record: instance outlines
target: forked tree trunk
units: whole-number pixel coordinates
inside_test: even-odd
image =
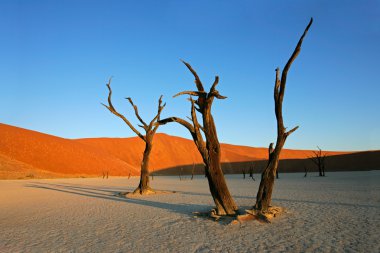
[[[269,157],[267,166],[263,172],[257,196],[255,207],[258,211],[262,212],[266,212],[270,206],[271,200],[274,184],[274,180],[278,168],[279,158],[282,149],[288,136],[298,128],[298,126],[287,132],[285,127],[283,123],[282,108],[282,104],[284,96],[288,71],[291,65],[300,52],[302,43],[305,36],[313,21],[312,18],[309,23],[299,41],[293,53],[288,61],[285,66],[280,79],[280,71],[278,67],[276,70],[276,78],[274,87],[274,91],[275,111],[277,123],[277,139],[275,147],[273,151],[273,143],[269,147]]]
[[[190,95],[191,107],[191,116],[192,123],[177,117],[172,117],[159,121],[160,124],[165,124],[169,122],[176,122],[184,126],[189,130],[198,149],[203,159],[205,166],[205,176],[207,177],[210,191],[216,206],[216,211],[218,215],[234,215],[237,209],[236,204],[231,195],[228,189],[221,166],[220,159],[220,145],[217,136],[215,124],[211,113],[211,109],[214,98],[222,99],[227,98],[220,95],[216,88],[220,78],[217,75],[209,92],[206,92],[197,74],[188,63],[183,62],[195,77],[195,83],[197,87],[197,91],[183,91],[174,96],[183,95]],[[197,110],[202,116],[203,126],[198,122],[196,112]],[[193,100],[191,96],[196,96],[198,97],[196,101]],[[201,131],[203,131],[206,141],[204,141]],[[194,107],[196,103],[198,107]]]
[[[267,166],[263,172],[262,175],[259,188],[257,195],[255,209],[262,211],[267,211],[271,203],[271,199],[274,185],[274,181],[278,166],[279,160],[279,156],[282,148],[285,142],[286,137],[282,141],[281,139],[277,150],[276,152],[276,148],[270,155],[269,160]]]

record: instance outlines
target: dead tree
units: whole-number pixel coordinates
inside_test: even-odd
[[[304,166],[304,170],[305,172],[304,177],[307,177],[307,168],[308,167]]]
[[[299,41],[293,53],[288,61],[285,66],[280,79],[280,70],[278,67],[276,70],[276,76],[275,80],[274,91],[275,113],[277,121],[277,136],[276,145],[273,150],[273,143],[270,144],[269,149],[269,158],[268,163],[262,174],[261,180],[256,200],[255,209],[261,212],[266,212],[271,204],[271,200],[274,183],[274,178],[276,174],[278,166],[279,161],[279,157],[282,149],[288,136],[292,133],[297,130],[298,126],[288,131],[287,132],[285,127],[284,127],[282,111],[282,104],[284,96],[287,78],[287,74],[293,62],[296,58],[300,52],[303,40],[307,33],[313,21],[312,17]]]
[[[134,109],[135,114],[141,125],[137,125],[145,130],[145,135],[141,134],[130,122],[127,118],[116,110],[113,105],[111,99],[112,94],[111,83],[111,78],[107,84],[109,92],[108,97],[108,105],[102,104],[104,106],[112,113],[123,120],[129,127],[139,138],[145,142],[145,149],[143,153],[143,157],[141,165],[140,183],[133,193],[134,194],[150,194],[155,192],[149,185],[149,165],[150,155],[153,145],[153,138],[159,126],[156,122],[160,120],[160,116],[162,111],[166,104],[162,104],[162,94],[158,101],[158,111],[155,117],[148,124],[140,117],[137,106],[135,105],[130,97],[126,98]]]
[[[220,145],[218,140],[216,128],[213,117],[211,113],[211,109],[214,99],[224,99],[227,97],[221,96],[216,88],[220,78],[217,75],[214,82],[209,91],[210,92],[205,91],[204,87],[198,75],[191,65],[183,61],[183,62],[193,75],[195,77],[196,91],[184,91],[177,94],[174,97],[181,95],[190,95],[189,100],[191,104],[191,122],[185,120],[177,117],[169,117],[158,122],[161,124],[165,124],[171,122],[176,122],[188,129],[202,157],[205,167],[205,173],[208,180],[210,191],[216,206],[216,211],[218,215],[234,215],[237,209],[237,206],[228,189],[221,166],[221,154]],[[202,124],[198,123],[197,112],[199,112],[202,116]],[[193,97],[197,97],[197,99],[193,101]],[[205,136],[206,141],[203,140]]]
[[[327,155],[328,154],[324,153],[317,145],[318,151],[313,151],[314,155],[313,157],[309,157],[309,158],[318,168],[319,172],[319,176],[325,176],[325,159]]]
[[[195,167],[195,163],[193,163],[192,171],[191,180],[193,180]]]
[[[250,167],[250,177],[251,177],[254,182],[255,180],[254,175],[253,174],[255,165],[253,162],[252,165]]]
[[[242,168],[243,179],[247,178],[246,177],[246,175],[245,168]]]
[[[179,178],[181,182],[182,180],[182,173],[183,169],[181,166],[179,173]]]

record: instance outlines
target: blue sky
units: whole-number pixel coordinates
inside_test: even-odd
[[[133,112],[124,97],[132,96],[144,119],[149,120],[156,111],[158,98],[162,93],[167,104],[162,116],[188,116],[190,109],[185,97],[171,98],[178,91],[194,89],[193,77],[178,59],[185,59],[197,70],[205,86],[211,85],[215,74],[220,76],[219,92],[229,99],[214,101],[213,112],[221,142],[253,146],[266,146],[276,138],[276,125],[272,92],[276,66],[283,68],[310,18],[314,17],[314,22],[303,44],[302,50],[289,72],[284,103],[284,122],[289,128],[299,124],[299,129],[287,139],[286,148],[312,149],[318,146],[326,150],[357,150],[380,149],[380,135],[378,63],[380,56],[380,1],[148,1],[11,1],[1,0],[0,5],[0,73],[1,79],[0,122],[68,138],[97,137],[128,137],[134,135],[122,121],[109,113],[99,102],[106,102],[107,90],[104,83],[113,75],[114,105],[135,123]],[[159,132],[190,138],[187,130],[176,124],[160,127]]]

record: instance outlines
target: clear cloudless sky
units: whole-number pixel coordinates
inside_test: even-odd
[[[171,98],[178,91],[195,89],[193,77],[179,59],[188,60],[197,71],[208,90],[216,74],[220,76],[219,91],[229,99],[214,101],[213,110],[220,142],[265,147],[276,139],[276,124],[274,112],[273,89],[276,67],[283,68],[310,18],[314,17],[314,22],[303,44],[301,52],[289,72],[283,107],[285,125],[290,128],[299,125],[299,129],[288,138],[285,148],[314,149],[317,145],[326,150],[357,150],[380,149],[380,85],[379,81],[380,37],[380,1],[313,1],[274,1],[224,0],[206,1],[165,0],[137,1],[96,0],[34,1],[0,0],[0,7],[0,97],[0,122],[67,138],[102,137],[129,137],[135,134],[120,120],[99,104],[105,102],[108,94],[105,84],[110,76],[114,77],[112,82],[114,106],[137,124],[130,106],[124,97],[132,97],[144,119],[151,119],[156,112],[158,98],[162,93],[167,105],[161,117],[174,116],[187,117],[191,108],[185,97]],[[186,129],[176,123],[160,127],[159,132],[190,138]]]

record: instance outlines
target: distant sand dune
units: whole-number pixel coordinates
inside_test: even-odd
[[[20,178],[28,176],[40,177],[83,176],[100,176],[104,171],[108,171],[110,175],[115,176],[139,175],[139,169],[145,144],[138,137],[126,138],[102,138],[66,139],[0,123],[0,178]],[[193,163],[201,165],[202,160],[192,140],[158,133],[154,139],[154,145],[151,155],[151,167],[155,172],[160,171],[170,172],[169,168],[190,167]],[[267,148],[258,148],[225,144],[221,144],[222,154],[222,162],[228,173],[240,173],[242,165],[249,167],[249,163],[253,161],[264,164],[267,157]],[[309,150],[296,150],[284,149],[280,156],[284,161],[306,159],[314,154]],[[366,152],[359,155],[347,161],[349,165],[358,161],[365,167],[369,160],[366,156]],[[328,156],[348,154],[353,152],[327,152]],[[339,160],[340,165],[345,166],[345,158]],[[302,170],[304,165],[298,165]],[[290,163],[285,161],[284,165]],[[380,167],[378,162],[376,166]]]
[[[130,170],[136,176],[138,173],[137,169],[126,162],[119,159],[106,153],[100,149],[91,147],[72,140],[57,137],[36,132],[3,124],[0,124],[0,152],[2,161],[6,158],[19,162],[12,165],[21,170],[26,163],[30,169],[34,168],[39,170],[43,170],[58,174],[83,175],[101,175],[104,170],[112,171],[112,175],[128,175]],[[3,166],[2,170],[4,174],[5,170]]]

